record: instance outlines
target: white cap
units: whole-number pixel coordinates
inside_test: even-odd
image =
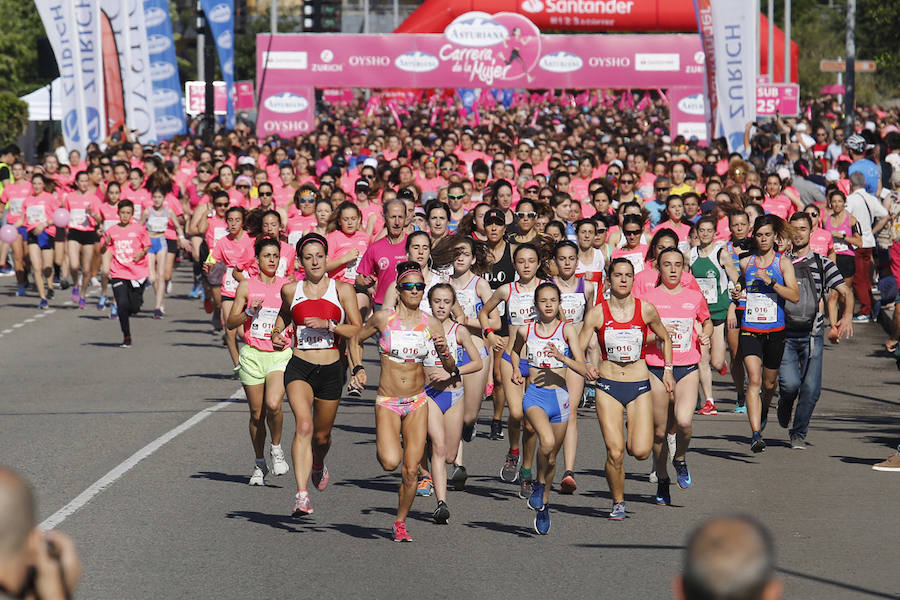
[[[363,162],[363,166],[365,166],[372,167],[377,169],[378,165],[378,162],[376,158],[370,157]]]
[[[840,178],[839,172],[835,169],[828,169],[826,173],[825,172],[825,177],[826,181],[838,181]]]
[[[777,168],[776,172],[780,179],[783,181],[787,180],[791,178],[791,174],[789,168],[782,166]]]
[[[238,159],[238,165],[244,165],[246,164],[253,165],[257,164],[254,158],[250,156],[243,156]]]
[[[804,133],[807,131],[807,127],[806,123],[802,122],[796,124],[795,129],[798,133]]]

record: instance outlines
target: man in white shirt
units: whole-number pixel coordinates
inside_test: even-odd
[[[871,273],[873,248],[875,247],[875,235],[886,225],[888,218],[887,211],[879,200],[874,196],[866,192],[866,178],[862,172],[856,172],[850,175],[851,191],[847,198],[847,209],[850,214],[855,217],[859,225],[863,244],[855,250],[855,266],[856,270],[853,281],[853,289],[860,307],[860,314],[854,318],[854,322],[863,322],[870,319],[874,320],[878,316],[872,314]]]

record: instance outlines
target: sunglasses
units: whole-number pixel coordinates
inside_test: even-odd
[[[227,208],[229,205],[230,204],[226,202],[224,203],[215,203],[214,206],[216,207],[220,207]]]
[[[485,178],[476,178],[473,180],[477,183],[486,183],[487,179]]]
[[[748,199],[753,200],[760,200],[764,197],[761,195],[748,195]]]
[[[552,195],[540,195],[539,198],[543,200],[548,200],[548,201],[552,199]]]
[[[264,193],[259,191],[258,196],[263,197],[269,197],[273,196],[273,193],[271,192]]]
[[[659,187],[655,188],[655,191],[659,192],[660,191],[667,191],[671,188],[669,187]]]
[[[464,199],[465,197],[465,195],[464,194],[458,195],[454,195],[448,194],[448,199],[451,199],[455,200],[460,199]]]
[[[523,212],[516,212],[515,214],[517,218],[524,219],[532,219],[536,217],[536,212],[532,211],[525,211]]]
[[[313,203],[317,200],[316,199],[315,197],[308,197],[304,196],[299,198],[299,202],[302,203]]]
[[[634,180],[632,179],[624,179],[624,178],[619,181],[623,184],[630,184],[634,183]]]
[[[241,184],[236,186],[234,186],[238,189],[249,189],[250,187],[250,186],[245,184]]]
[[[398,286],[400,290],[409,292],[416,291],[424,291],[427,285],[423,282],[407,282],[405,283],[399,283]]]
[[[596,234],[604,234],[608,232],[608,229],[604,228],[599,228],[597,229],[596,230]]]
[[[626,236],[639,235],[641,232],[641,230],[623,230],[624,235]]]
[[[212,173],[212,171],[208,169],[199,169],[197,170],[198,174],[208,174]]]
[[[820,213],[812,211],[807,211],[807,215],[808,214],[812,217],[818,217]]]
[[[538,189],[536,188],[529,188],[531,189],[526,189],[525,192],[527,194],[536,194],[538,193]]]
[[[453,169],[450,167],[440,167],[440,170],[443,171],[449,171]]]
[[[330,179],[328,180],[321,180],[321,185],[332,185],[334,184],[334,180],[330,180]]]

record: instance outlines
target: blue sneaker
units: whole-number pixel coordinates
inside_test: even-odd
[[[47,299],[41,299],[39,303],[39,309],[43,310],[48,308],[49,303]]]
[[[200,297],[203,292],[202,286],[198,285],[197,285],[190,291],[189,296],[190,298],[194,298],[195,299]]]
[[[657,482],[657,490],[655,498],[656,504],[662,506],[671,505],[671,498],[669,488],[670,484],[670,480],[661,480]]]
[[[116,304],[111,305],[111,310],[109,318],[114,319],[118,317],[118,309]]]
[[[609,520],[615,520],[620,521],[625,520],[626,516],[626,510],[624,501],[615,503],[609,515]]]
[[[97,306],[97,310],[100,311],[104,310],[108,302],[108,297],[104,295],[100,295],[98,299]]]
[[[534,481],[532,485],[532,490],[528,500],[528,506],[534,510],[539,511],[544,507],[543,497],[545,488],[544,484]]]
[[[681,489],[689,489],[692,485],[692,479],[685,460],[681,460],[673,459],[672,463],[676,473],[676,479],[678,484]]]
[[[544,505],[541,509],[537,511],[534,520],[534,527],[536,532],[541,535],[545,535],[549,532],[551,524],[548,505]]]
[[[18,285],[16,293],[16,297],[24,297],[26,294],[26,289],[25,285]]]
[[[734,414],[746,414],[747,412],[746,405],[737,405],[734,410]]]

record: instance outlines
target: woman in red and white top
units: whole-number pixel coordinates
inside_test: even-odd
[[[31,179],[32,193],[23,202],[22,213],[15,224],[16,228],[25,227],[27,232],[28,253],[34,275],[35,284],[41,300],[38,308],[45,309],[48,305],[47,298],[53,294],[53,283],[54,247],[56,228],[53,224],[53,213],[59,206],[59,202],[55,195],[45,191],[47,177],[36,172]]]
[[[331,444],[331,433],[346,377],[346,364],[341,359],[337,338],[351,339],[359,330],[362,324],[353,287],[349,284],[331,279],[326,275],[327,240],[320,235],[310,232],[297,243],[297,251],[305,276],[301,281],[284,285],[281,292],[281,308],[272,331],[272,344],[277,349],[287,347],[294,340],[293,353],[285,370],[284,381],[289,401],[297,423],[292,449],[297,488],[292,515],[297,516],[313,513],[307,488],[309,479],[320,492],[328,486],[329,476],[324,460]],[[293,328],[293,335],[285,334],[285,327]]]
[[[280,243],[276,238],[260,237],[254,245],[258,273],[240,282],[226,324],[229,330],[242,327],[245,344],[240,351],[239,376],[244,388],[250,410],[249,430],[256,463],[248,484],[262,486],[269,470],[264,455],[267,423],[271,437],[272,471],[277,476],[284,475],[289,470],[281,445],[283,417],[282,404],[284,393],[284,371],[291,356],[290,348],[275,349],[270,338],[282,304],[281,289],[287,280],[277,274],[280,258]]]
[[[65,195],[65,207],[69,212],[68,235],[66,244],[70,271],[73,283],[72,292],[72,302],[78,304],[79,308],[85,308],[87,302],[80,292],[85,292],[90,279],[91,261],[94,251],[94,245],[100,241],[95,230],[96,224],[91,216],[91,208],[97,200],[96,194],[90,192],[88,175],[86,171],[80,171],[75,178],[76,190]]]
[[[329,250],[328,262],[326,267],[329,277],[353,286],[356,280],[357,270],[362,256],[370,244],[370,236],[364,231],[360,229],[362,216],[360,209],[353,203],[349,201],[344,201],[334,210],[331,220],[335,229],[326,236]],[[358,305],[362,314],[366,314],[370,307],[370,300],[367,294],[356,292]]]
[[[676,472],[679,488],[688,489],[692,483],[685,456],[692,434],[692,419],[696,405],[699,383],[700,344],[709,348],[713,327],[708,306],[702,292],[682,287],[681,281],[685,260],[684,255],[675,248],[666,248],[657,255],[657,267],[660,273],[660,284],[647,292],[642,298],[655,306],[671,340],[672,360],[666,361],[657,342],[648,349],[646,360],[649,366],[654,410],[654,445],[653,450],[658,480],[656,504],[667,505],[671,504],[667,463],[671,459]],[[674,396],[662,382],[666,363],[672,364],[675,383]],[[666,433],[676,433],[676,448],[674,457],[669,456]],[[698,335],[698,323],[702,329]]]
[[[149,264],[146,256],[151,244],[150,239],[145,227],[133,221],[134,206],[130,200],[122,200],[117,205],[120,222],[105,232],[103,242],[104,250],[111,254],[110,269],[111,283],[118,311],[118,317],[123,337],[122,347],[130,347],[132,343],[129,318],[139,312],[142,303],[144,287],[149,274]]]

